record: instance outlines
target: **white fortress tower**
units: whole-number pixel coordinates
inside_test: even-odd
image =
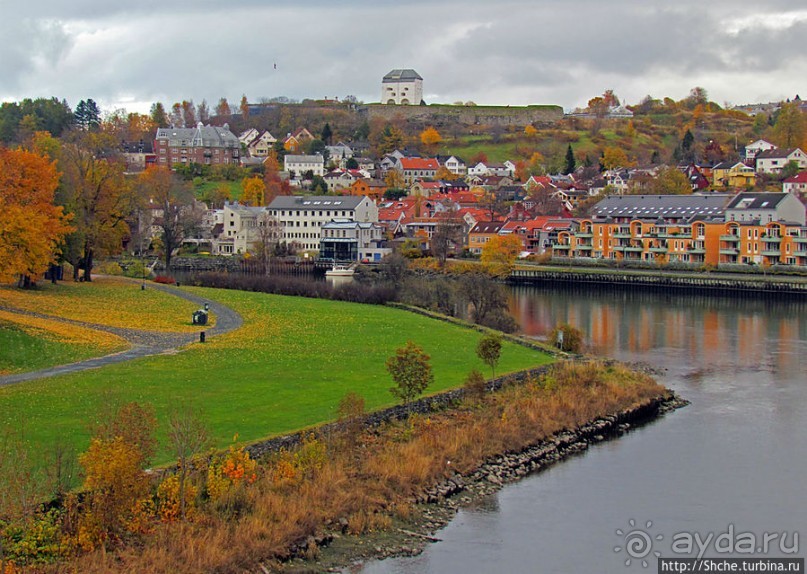
[[[414,69],[394,69],[383,77],[381,103],[386,104],[409,105],[419,105],[423,98],[422,78]]]

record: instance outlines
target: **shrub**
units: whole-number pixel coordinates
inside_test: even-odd
[[[573,353],[582,353],[584,340],[582,331],[566,323],[562,323],[557,325],[550,333],[548,342],[563,351]],[[559,344],[559,336],[562,332],[562,340]]]
[[[484,377],[480,371],[473,369],[468,375],[464,383],[467,398],[474,401],[480,401],[484,396],[487,387],[487,383]]]
[[[176,283],[175,279],[170,276],[161,275],[157,275],[154,279],[154,282],[162,284],[175,285]]]
[[[123,270],[117,262],[113,261],[105,261],[96,266],[97,273],[105,275],[109,275],[118,276],[123,275]]]

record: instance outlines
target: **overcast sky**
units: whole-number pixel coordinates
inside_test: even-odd
[[[424,95],[428,104],[471,100],[479,104],[523,105],[542,102],[572,108],[610,88],[626,103],[636,103],[645,96],[682,98],[695,86],[704,86],[714,102],[734,104],[778,100],[799,94],[807,100],[807,6],[794,0],[681,0],[676,2],[648,0],[503,0],[423,1],[359,0],[288,2],[269,0],[139,0],[130,4],[113,0],[0,0],[0,100],[11,101],[27,97],[58,96],[74,107],[80,99],[93,98],[106,110],[123,107],[131,111],[147,111],[153,101],[207,100],[212,108],[222,95],[235,105],[244,93],[252,101],[281,95],[297,99],[354,95],[366,102],[379,101],[381,77],[393,68],[414,68],[424,77]]]

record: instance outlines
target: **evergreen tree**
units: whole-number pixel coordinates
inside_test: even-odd
[[[564,174],[569,174],[574,172],[576,167],[576,163],[573,151],[571,144],[569,144],[567,148],[565,163]]]
[[[693,147],[694,141],[694,137],[691,131],[688,129],[684,136],[682,140],[681,147],[682,157],[685,161],[690,162],[694,161],[694,152]]]
[[[74,114],[75,125],[85,130],[93,130],[99,128],[101,121],[101,114],[100,109],[95,101],[89,98],[86,100],[81,100],[76,107]]]
[[[329,124],[330,123],[326,123],[321,133],[321,140],[327,145],[331,145],[333,134],[332,130]]]
[[[163,104],[160,102],[155,102],[151,107],[150,112],[150,116],[152,120],[157,126],[161,128],[165,128],[169,126],[169,119]]]

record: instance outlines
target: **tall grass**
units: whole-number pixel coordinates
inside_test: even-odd
[[[97,552],[78,558],[68,565],[43,567],[44,572],[73,571],[88,573],[137,572],[178,573],[258,571],[257,563],[268,565],[287,556],[289,548],[296,547],[313,557],[317,549],[305,544],[306,539],[342,519],[351,534],[390,527],[393,516],[404,517],[410,513],[413,497],[454,472],[469,473],[493,455],[526,447],[564,429],[572,429],[592,419],[641,405],[667,392],[648,376],[617,366],[589,363],[556,365],[543,379],[507,388],[451,410],[413,417],[364,432],[357,441],[310,439],[303,446],[307,453],[280,453],[262,464],[259,480],[244,488],[240,514],[223,514],[204,506],[193,523],[156,524],[154,532],[136,547],[127,547],[114,552]]]

